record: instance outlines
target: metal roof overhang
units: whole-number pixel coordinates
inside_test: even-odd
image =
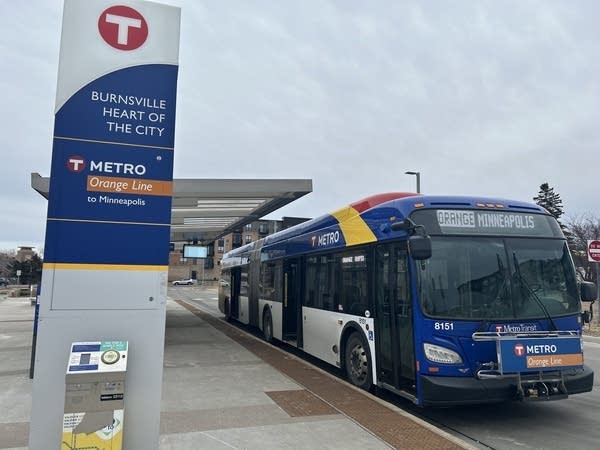
[[[308,179],[173,179],[171,227],[171,242],[190,242],[196,240],[200,243],[209,243],[251,222],[255,221],[305,195],[312,192],[312,180]],[[48,200],[50,179],[37,173],[31,173],[31,187]]]

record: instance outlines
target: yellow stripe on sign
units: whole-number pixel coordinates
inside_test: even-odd
[[[156,265],[129,265],[107,264],[85,264],[63,263],[43,263],[43,269],[48,270],[99,270],[132,271],[168,271],[168,266]]]
[[[349,206],[332,213],[332,215],[338,220],[340,228],[343,234],[347,246],[355,245],[377,241],[377,238],[364,221],[358,212],[353,207]]]

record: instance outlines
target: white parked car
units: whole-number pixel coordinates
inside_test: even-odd
[[[196,283],[196,280],[194,279],[184,279],[180,280],[176,280],[171,283],[175,286],[178,285],[192,285]]]

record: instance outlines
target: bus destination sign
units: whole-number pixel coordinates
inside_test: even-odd
[[[498,234],[521,235],[543,235],[552,234],[548,221],[548,217],[544,215],[502,211],[454,210],[437,210],[436,215],[437,223],[440,229],[444,233],[471,234]]]

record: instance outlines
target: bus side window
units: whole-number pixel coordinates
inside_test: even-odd
[[[368,305],[365,303],[359,287],[355,286],[345,286],[346,296],[346,301],[349,306],[349,313],[355,315],[364,315],[365,310],[368,309]]]
[[[315,302],[314,300],[315,298],[315,293],[314,289],[309,289],[311,290],[308,290],[305,297],[304,306],[313,307]]]
[[[306,261],[305,293],[303,301],[303,305],[309,307],[315,307],[317,283],[317,262],[315,257],[308,257]]]
[[[336,258],[336,265],[338,272],[341,310],[349,314],[363,316],[368,309],[367,286],[368,275],[367,264],[367,253],[363,250],[354,251],[339,253]]]
[[[332,309],[333,303],[332,303],[330,294],[327,292],[322,293],[322,298],[321,309],[329,311],[333,310]]]

